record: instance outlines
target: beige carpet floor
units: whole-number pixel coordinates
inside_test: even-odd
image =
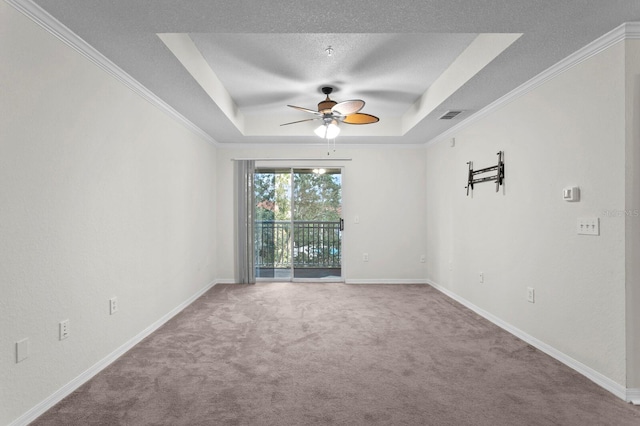
[[[33,425],[489,425],[640,425],[640,408],[627,404],[574,371],[490,323],[427,285],[362,285],[286,283],[263,283],[255,285],[218,285],[106,369],[36,420]]]

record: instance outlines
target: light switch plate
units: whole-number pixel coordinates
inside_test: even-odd
[[[581,235],[593,235],[597,236],[600,235],[600,229],[599,218],[595,217],[583,217],[577,219],[577,233]]]

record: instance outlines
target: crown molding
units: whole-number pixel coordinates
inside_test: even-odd
[[[4,0],[10,5],[57,38],[119,81],[127,87],[196,134],[217,147],[219,143],[208,134],[185,117],[127,73],[51,15],[31,0]]]
[[[640,39],[640,22],[629,22],[622,25],[625,29],[626,35],[625,39]]]
[[[629,22],[624,23],[555,64],[507,94],[503,96],[466,119],[425,143],[427,145],[451,138],[459,131],[509,103],[526,94],[573,67],[607,49],[619,42],[629,39],[640,39],[640,22]]]
[[[4,0],[10,5],[70,47],[85,57],[139,95],[179,122],[199,136],[218,147],[222,146],[207,133],[185,117],[111,61],[68,28],[31,0]],[[533,90],[553,78],[615,44],[626,39],[640,39],[640,22],[628,22],[621,25],[547,69],[530,80],[439,135],[422,144],[414,145],[427,145],[444,140],[453,136],[459,131],[494,111]],[[241,147],[245,148],[254,144],[231,144],[235,147]]]

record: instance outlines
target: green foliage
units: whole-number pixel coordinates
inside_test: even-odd
[[[255,173],[255,184],[256,255],[258,265],[265,267],[291,267],[290,241],[291,237],[291,197],[293,198],[295,235],[294,248],[295,263],[304,265],[315,264],[324,266],[339,263],[340,243],[340,234],[337,223],[341,216],[341,174],[318,174],[305,170],[296,170],[293,175],[288,171],[265,171]],[[291,175],[294,188],[293,195],[291,189]],[[333,222],[333,224],[321,224],[315,222]]]
[[[294,193],[293,195],[296,220],[320,221],[339,221],[341,216],[341,174],[294,173],[293,177],[294,183]]]
[[[255,202],[256,200],[255,219],[257,221],[262,221],[275,220],[275,213],[272,208],[275,206],[275,175],[268,173],[255,173],[254,184]]]
[[[269,171],[261,173],[255,173],[254,186],[255,199],[256,205],[255,216],[257,221],[272,220],[290,220],[290,203],[289,199],[290,187],[289,173],[282,173]]]
[[[290,194],[291,191],[289,173],[280,173],[275,175],[275,205],[276,203],[275,216],[275,220],[291,220]]]

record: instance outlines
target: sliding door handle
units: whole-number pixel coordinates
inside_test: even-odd
[[[341,218],[340,221],[340,231],[343,231],[344,229],[344,219]]]

